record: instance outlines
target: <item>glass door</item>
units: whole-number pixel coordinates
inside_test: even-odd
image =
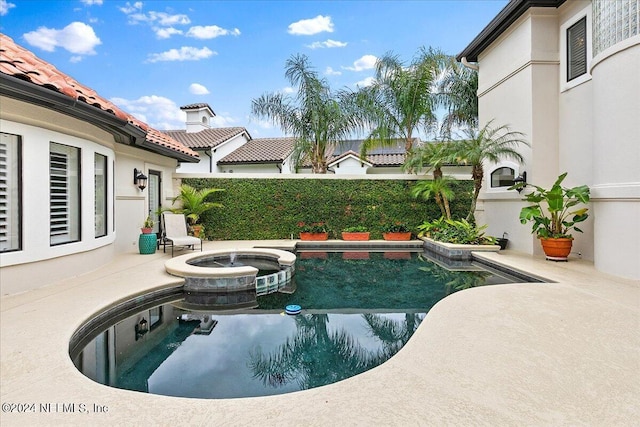
[[[149,193],[149,214],[154,221],[154,232],[159,235],[161,233],[160,224],[160,219],[158,213],[161,206],[162,186],[161,172],[150,170],[149,175],[148,189]]]

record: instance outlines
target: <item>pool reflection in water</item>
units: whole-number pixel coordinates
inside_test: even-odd
[[[259,308],[240,312],[209,311],[205,308],[194,310],[181,299],[138,313],[110,327],[87,345],[74,359],[76,366],[89,378],[115,387],[163,395],[204,398],[228,398],[281,394],[330,384],[366,371],[388,360],[409,340],[430,308],[447,294],[467,287],[496,283],[512,283],[519,280],[481,270],[455,274],[423,259],[417,253],[322,253],[299,254],[296,266],[296,291],[290,294],[279,293],[257,298]],[[300,304],[304,311],[295,317],[283,314],[286,304]]]

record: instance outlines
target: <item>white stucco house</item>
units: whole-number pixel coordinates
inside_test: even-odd
[[[591,189],[590,218],[583,228],[584,234],[576,233],[573,254],[593,261],[598,271],[640,280],[640,131],[640,0],[511,0],[505,7],[456,58],[479,69],[479,117],[481,126],[491,121],[524,133],[532,146],[520,148],[526,162],[521,166],[508,163],[485,165],[486,179],[476,215],[480,222],[489,224],[488,234],[499,235],[508,231],[511,248],[534,254],[541,254],[539,242],[530,233],[530,227],[519,224],[518,215],[523,203],[520,196],[500,185],[491,187],[492,172],[509,167],[516,176],[526,172],[528,182],[545,187],[550,186],[561,173],[568,172],[564,185],[573,186],[587,184]]]
[[[156,130],[121,110],[112,103],[15,43],[7,36],[0,34],[0,290],[4,295],[40,287],[57,280],[90,271],[110,261],[119,253],[137,251],[140,228],[147,215],[161,205],[168,204],[172,196],[172,178],[178,163],[199,162],[198,154],[165,134]],[[142,190],[135,181],[142,173],[148,180]]]

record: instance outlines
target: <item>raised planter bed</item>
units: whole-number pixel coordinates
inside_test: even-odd
[[[490,252],[496,252],[500,250],[500,245],[464,245],[439,242],[429,238],[423,237],[420,239],[423,240],[425,249],[437,254],[453,260],[470,260],[472,257],[471,253],[479,251]]]

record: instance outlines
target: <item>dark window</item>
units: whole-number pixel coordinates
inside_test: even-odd
[[[101,237],[107,235],[107,207],[108,203],[107,192],[107,156],[96,153],[94,155],[94,189],[95,199],[94,203],[95,223],[95,237]]]
[[[586,22],[586,17],[584,17],[567,29],[567,81],[570,81],[586,73],[587,71],[587,45]]]
[[[514,183],[515,172],[514,169],[507,167],[502,167],[497,169],[491,173],[491,187],[508,187],[513,185]]]

